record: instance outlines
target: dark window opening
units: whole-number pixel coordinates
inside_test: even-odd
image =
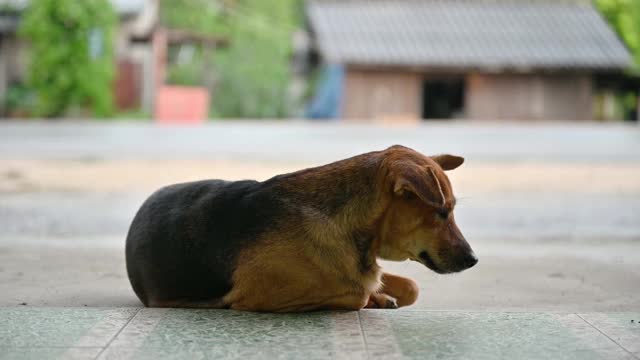
[[[464,102],[465,94],[464,79],[460,78],[454,78],[450,79],[430,79],[423,82],[422,103],[422,119],[443,119],[462,118],[464,115]]]

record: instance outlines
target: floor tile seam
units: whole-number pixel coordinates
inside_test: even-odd
[[[369,359],[371,358],[370,355],[368,347],[367,339],[363,324],[362,322],[360,310],[356,312],[361,335],[361,340],[362,340],[365,352],[366,358]]]
[[[612,338],[607,334],[587,320],[579,314],[574,314],[577,316],[590,326],[615,344],[620,348],[626,352],[632,357],[635,359],[640,360],[635,354],[627,349]]]
[[[110,347],[113,342],[121,333],[132,321],[135,317],[136,318],[143,308],[140,308],[136,310],[136,311],[127,321],[111,338],[107,343],[95,357],[94,360],[98,360],[104,351]]]

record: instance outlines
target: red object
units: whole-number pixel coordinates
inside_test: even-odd
[[[162,123],[195,124],[204,123],[208,117],[209,105],[209,93],[207,89],[202,87],[168,86],[161,86],[158,90],[156,99],[155,110],[155,117],[157,122]]]
[[[128,60],[119,60],[117,64],[117,72],[114,87],[115,85],[115,102],[119,110],[137,109],[140,104],[140,88],[141,80],[140,67],[133,62]]]

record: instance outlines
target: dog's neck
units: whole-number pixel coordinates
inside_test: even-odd
[[[329,236],[347,237],[355,242],[359,252],[366,251],[368,257],[367,262],[374,265],[379,247],[379,222],[391,201],[386,178],[387,174],[383,168],[384,156],[380,151],[361,155],[326,165],[279,176],[270,180],[276,182],[289,197],[294,199],[299,206],[309,204],[309,208],[305,208],[308,217],[316,217],[318,221],[311,221],[320,228],[316,230]]]

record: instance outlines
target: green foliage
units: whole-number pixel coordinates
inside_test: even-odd
[[[193,46],[193,53],[190,57],[189,61],[182,61],[170,63],[167,70],[167,82],[174,85],[193,86],[203,86],[203,71],[212,71],[207,68],[207,64],[205,64],[204,53],[205,50],[197,46]],[[177,49],[170,47],[169,50],[169,59],[178,57],[175,50],[179,51],[185,49],[181,47]]]
[[[28,83],[37,96],[35,114],[50,117],[63,115],[70,109],[76,107],[100,116],[108,116],[113,112],[112,87],[114,68],[112,37],[117,18],[108,0],[32,0],[24,15],[19,32],[30,42],[31,47]]]
[[[110,120],[111,121],[119,121],[130,122],[134,121],[139,122],[144,122],[148,121],[152,119],[152,115],[149,113],[139,109],[134,109],[132,110],[125,110],[116,112]]]
[[[266,118],[287,117],[291,106],[288,94],[288,88],[291,76],[290,71],[291,41],[293,33],[300,24],[302,4],[301,0],[229,0],[225,1],[197,0],[163,0],[162,20],[167,26],[220,36],[226,36],[229,41],[229,47],[215,51],[213,69],[204,66],[204,71],[215,71],[216,84],[212,99],[213,115],[221,117]]]
[[[629,49],[632,53],[635,61],[635,69],[637,72],[640,67],[640,1],[636,0],[596,0],[595,2],[600,11],[607,20],[626,44]]]
[[[27,115],[33,106],[33,95],[31,91],[25,86],[21,84],[10,85],[6,92],[4,102],[6,113],[10,116],[16,116],[16,114]]]
[[[179,29],[192,31],[200,33],[219,35],[228,33],[228,27],[225,21],[224,11],[226,2],[219,0],[160,0],[161,11],[160,14],[162,24],[167,27],[173,29]]]

